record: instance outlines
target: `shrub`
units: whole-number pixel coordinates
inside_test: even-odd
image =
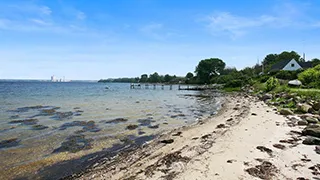
[[[276,78],[280,79],[289,80],[297,79],[298,78],[298,74],[302,72],[302,70],[292,71],[288,71],[283,70],[279,71],[276,75],[275,74]]]
[[[309,69],[306,70],[298,75],[298,79],[305,85],[309,87],[320,87],[320,65],[317,65],[316,67]]]
[[[241,87],[242,85],[242,80],[232,80],[228,82],[225,84],[225,87],[232,88]]]
[[[279,86],[279,82],[277,78],[271,77],[266,81],[266,87],[265,87],[267,92],[271,91],[277,87]]]

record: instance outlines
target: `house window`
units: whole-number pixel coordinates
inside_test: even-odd
[[[294,67],[296,65],[292,63],[291,66],[292,67]]]

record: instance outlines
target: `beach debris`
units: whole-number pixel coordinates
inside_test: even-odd
[[[72,135],[68,137],[67,137],[66,141],[62,143],[60,147],[54,150],[53,153],[66,152],[66,151],[68,152],[75,153],[80,151],[83,150],[91,149],[92,147],[92,145],[93,139],[86,139],[84,135],[80,134],[75,134],[77,135]]]
[[[312,174],[318,176],[316,175],[320,175],[320,164],[316,164],[316,165],[309,167],[308,169],[312,170]]]
[[[0,149],[4,148],[8,148],[18,146],[20,142],[21,141],[17,138],[13,138],[5,140],[4,140],[0,142]]]
[[[302,143],[302,144],[309,145],[320,145],[320,138],[311,137],[307,137]]]
[[[126,129],[130,130],[134,130],[134,129],[138,128],[138,125],[135,125],[131,124],[127,126]]]
[[[32,118],[32,119],[17,120],[10,121],[9,123],[12,124],[20,124],[18,123],[25,125],[34,125],[38,123],[40,121],[37,119]]]
[[[173,143],[175,141],[172,139],[164,139],[166,140],[161,140],[160,143],[169,144]]]
[[[224,124],[219,124],[219,126],[218,124],[216,128],[226,128],[226,125]]]
[[[294,164],[291,166],[293,170],[297,171],[299,169],[296,167],[304,167],[304,165],[300,164]]]
[[[179,136],[183,133],[179,131],[179,132],[172,134],[172,136]]]
[[[267,161],[263,161],[262,164],[256,166],[245,170],[248,173],[252,176],[257,177],[261,179],[272,179],[272,177],[276,175],[276,174],[279,170],[270,162]]]
[[[166,155],[153,164],[149,166],[145,169],[145,174],[148,178],[152,177],[155,173],[155,171],[160,171],[165,174],[164,179],[174,179],[175,177],[178,173],[172,170],[173,169],[172,166],[177,163],[181,163],[184,164],[188,163],[191,159],[190,158],[185,156],[181,156],[181,151],[177,151]]]
[[[47,127],[49,126],[39,125],[33,125],[32,128],[32,130],[41,130],[49,128]]]
[[[236,160],[227,160],[227,163],[231,163],[236,162]]]
[[[281,149],[282,150],[286,148],[286,146],[281,144],[275,144],[272,146],[278,149]]]
[[[266,152],[267,153],[271,156],[273,151],[270,149],[264,146],[257,146],[256,148],[262,152]]]
[[[121,123],[127,122],[129,120],[125,118],[115,118],[117,119],[110,120],[106,122],[107,124],[112,123],[116,124]]]
[[[230,118],[226,120],[228,122],[233,121],[233,118]]]

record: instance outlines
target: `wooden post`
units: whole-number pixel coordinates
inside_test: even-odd
[[[164,90],[164,85],[162,85],[162,90]]]
[[[181,90],[180,85],[178,87],[179,90]]]
[[[156,89],[156,84],[152,85],[154,86],[154,89]]]
[[[170,90],[172,90],[172,85],[170,85]]]

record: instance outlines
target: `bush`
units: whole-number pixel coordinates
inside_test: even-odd
[[[226,86],[224,87],[231,88],[241,87],[243,82],[242,80],[232,80],[228,82],[224,85]]]
[[[267,80],[266,84],[266,88],[265,86],[267,92],[272,91],[274,89],[279,86],[279,82],[277,78],[271,77]]]
[[[298,75],[298,79],[305,85],[309,87],[320,87],[320,65],[317,65],[316,67],[309,69],[306,70]]]
[[[258,78],[258,79],[260,83],[264,83],[271,77],[267,75],[263,75]]]
[[[288,71],[282,70],[278,72],[275,76],[276,78],[286,80],[293,80],[298,78],[298,74],[302,72],[301,70],[293,71]]]

